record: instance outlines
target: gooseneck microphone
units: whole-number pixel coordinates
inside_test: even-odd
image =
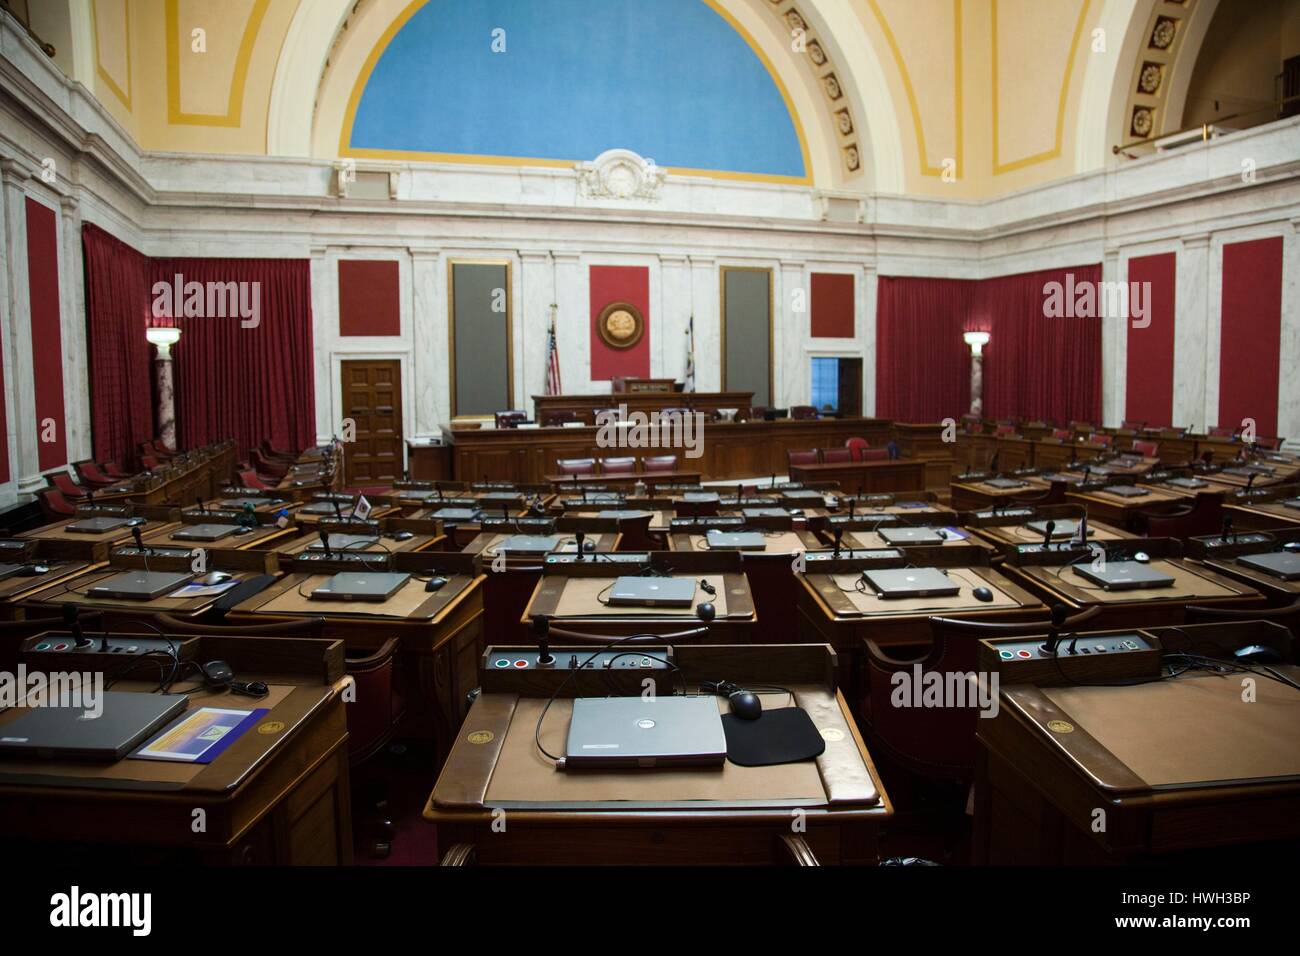
[[[1049,630],[1047,641],[1040,647],[1045,656],[1055,656],[1056,648],[1060,638],[1060,630],[1064,625],[1068,617],[1068,609],[1065,604],[1058,603],[1051,606],[1051,626]]]
[[[1235,534],[1233,530],[1233,517],[1230,515],[1224,515],[1222,519],[1221,539],[1225,544],[1235,540]]]
[[[1048,520],[1045,525],[1043,545],[1044,550],[1049,550],[1051,545],[1052,535],[1056,526],[1054,520]]]
[[[838,526],[835,530],[834,543],[834,556],[838,557],[841,550],[841,542],[843,534],[843,528]]]
[[[326,557],[332,557],[332,552],[329,541],[329,536],[327,532],[324,528],[319,528],[318,532]]]
[[[140,528],[138,525],[131,528],[131,532],[135,545],[141,554],[147,554],[148,552],[143,543],[142,538],[142,533]]]
[[[93,642],[85,636],[79,620],[80,610],[75,603],[64,603],[61,610],[64,623],[74,638],[76,648],[82,648],[90,646]]]
[[[585,532],[579,530],[575,532],[575,545],[577,554],[575,560],[582,562],[585,548]]]

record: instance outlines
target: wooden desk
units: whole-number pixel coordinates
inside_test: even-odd
[[[647,473],[617,474],[596,474],[584,476],[576,476],[569,474],[546,474],[544,480],[552,485],[557,492],[562,492],[567,488],[579,488],[584,484],[593,484],[628,487],[641,483],[652,489],[659,485],[679,483],[699,483],[702,472],[690,470],[673,470]]]
[[[483,579],[478,561],[471,555],[431,551],[380,556],[381,568],[412,573],[412,579],[385,602],[352,602],[311,600],[309,591],[349,564],[304,556],[288,567],[286,577],[233,608],[226,617],[227,624],[260,623],[307,617],[323,618],[325,638],[342,640],[349,650],[374,652],[395,637],[400,643],[398,658],[399,675],[412,689],[410,701],[418,731],[432,737],[441,761],[464,712],[466,694],[474,687],[477,658],[483,647]],[[436,592],[426,592],[426,578],[438,573],[448,578],[446,585]],[[311,567],[313,574],[299,570],[303,566]]]
[[[1186,503],[1183,496],[1154,487],[1147,487],[1145,495],[1129,498],[1119,496],[1102,489],[1083,491],[1071,490],[1067,492],[1067,500],[1085,506],[1089,519],[1104,522],[1117,527],[1129,528],[1137,515],[1143,512],[1168,511]],[[1130,484],[1126,480],[1118,479],[1113,484]]]
[[[450,449],[446,444],[432,444],[422,441],[418,442],[408,440],[406,444],[407,454],[407,470],[410,478],[416,480],[449,480],[452,476]]]
[[[87,516],[78,516],[43,526],[15,536],[23,540],[41,542],[42,553],[52,558],[68,560],[80,560],[92,563],[107,561],[111,549],[133,542],[132,528],[126,525],[98,534],[69,531],[67,526],[87,520]],[[146,520],[138,526],[142,535],[169,532],[180,526],[174,521],[154,521]]]
[[[1230,847],[1271,841],[1236,860],[1240,863],[1269,858],[1283,850],[1278,841],[1300,838],[1300,738],[1294,731],[1300,692],[1271,679],[1257,680],[1257,702],[1243,705],[1241,677],[1196,671],[1165,681],[1127,686],[1003,686],[997,716],[978,722],[979,751],[975,786],[974,862],[995,865],[1082,865],[1232,859]],[[1296,681],[1300,668],[1280,666]],[[1104,814],[1104,827],[1097,827],[1099,808]]]
[[[1023,497],[1036,497],[1044,494],[1050,490],[1050,483],[1034,477],[1021,478],[1026,484],[1011,488],[1002,488],[990,485],[986,479],[974,479],[959,477],[952,480],[950,487],[952,507],[962,511],[975,511],[1000,506],[1009,506],[1017,499]]]
[[[789,466],[789,474],[792,481],[806,482],[835,481],[846,491],[870,493],[900,491],[919,491],[925,489],[926,466],[924,461],[899,458],[875,461],[823,464],[793,465]]]
[[[753,597],[739,552],[624,552],[611,556],[615,560],[577,561],[572,556],[548,556],[543,574],[520,622],[528,627],[536,616],[547,617],[559,627],[598,634],[671,633],[696,626],[700,623],[695,608],[702,603],[713,603],[717,615],[709,627],[709,636],[695,643],[750,643],[754,638],[756,617]],[[600,596],[619,576],[634,575],[648,565],[669,572],[672,577],[708,581],[717,593],[711,596],[698,586],[690,608],[622,606],[611,607],[601,603]]]
[[[242,534],[232,534],[213,542],[190,541],[183,538],[177,539],[175,535],[190,526],[207,523],[219,524],[236,523],[237,518],[198,515],[187,513],[186,520],[153,530],[141,537],[146,546],[167,547],[218,548],[232,550],[267,550],[298,536],[300,531],[291,524],[282,528],[273,523],[259,524]]]
[[[1121,627],[1141,627],[1184,623],[1187,604],[1217,607],[1246,607],[1263,602],[1257,590],[1197,564],[1169,555],[1168,540],[1136,538],[1123,542],[1120,551],[1130,555],[1141,549],[1150,555],[1149,568],[1174,577],[1173,586],[1123,591],[1107,591],[1066,569],[1065,558],[1038,563],[1038,555],[1021,558],[1009,552],[1002,572],[1051,605],[1061,603],[1073,610],[1101,607],[1101,614],[1089,622],[1089,628]]]
[[[895,422],[892,429],[902,458],[924,461],[925,469],[924,487],[938,491],[946,490],[954,472],[956,461],[954,443],[944,441],[945,427],[940,423],[929,423],[923,424]]]
[[[769,683],[789,688],[823,733],[827,751],[813,761],[780,766],[683,769],[669,772],[617,771],[558,773],[532,742],[543,698],[520,673],[519,693],[484,693],[473,705],[425,808],[425,820],[438,825],[444,861],[473,859],[483,864],[755,864],[790,861],[786,847],[814,854],[819,863],[873,863],[878,859],[877,832],[894,812],[878,773],[834,679],[833,653],[826,646],[697,646],[683,643],[674,650],[688,687],[721,674],[740,682]],[[542,742],[553,753],[562,749],[572,702],[559,698],[543,723]],[[790,823],[794,808],[800,808],[807,832],[792,836]],[[786,694],[763,694],[765,706],[771,710],[789,700]],[[503,830],[493,825],[504,808],[511,823]]]
[[[705,423],[699,437],[703,454],[699,459],[685,459],[683,449],[669,445],[630,449],[627,453],[642,456],[665,454],[680,455],[679,463],[700,471],[707,481],[787,474],[787,452],[820,447],[843,447],[849,437],[863,437],[873,445],[885,445],[891,438],[890,422],[882,419],[850,418],[813,420],[784,420],[771,422]],[[455,431],[444,428],[443,437],[452,449],[454,475],[477,479],[487,475],[496,479],[536,483],[555,472],[557,459],[606,457],[625,453],[619,449],[601,448],[598,443],[599,428],[589,427]]]
[[[262,700],[207,689],[188,680],[174,688],[190,695],[189,707],[270,708],[263,720],[207,765],[126,759],[112,764],[0,757],[0,840],[11,859],[32,853],[47,861],[154,864],[323,865],[352,863],[352,844],[344,704],[338,689],[344,670],[341,642],[257,637],[200,638],[196,659],[229,661],[240,679],[266,681],[272,693]],[[157,681],[119,681],[113,690],[151,692]],[[29,668],[43,667],[38,651],[22,655]],[[195,811],[204,811],[205,827],[196,833]],[[87,655],[81,669],[94,669],[98,655]],[[50,635],[44,635],[23,642],[29,648]],[[17,715],[11,711],[0,716],[0,726]],[[120,668],[121,658],[111,657],[111,667]]]
[[[1240,557],[1280,551],[1287,542],[1300,541],[1300,525],[1285,529],[1276,529],[1269,534],[1273,541],[1224,543],[1221,535],[1205,538],[1195,538],[1188,541],[1187,548],[1190,557],[1201,562],[1209,570],[1243,582],[1267,597],[1270,604],[1289,605],[1300,596],[1300,581],[1288,581],[1239,562]],[[1234,533],[1235,538],[1250,538],[1250,533]]]
[[[1289,506],[1286,501],[1300,498],[1300,491],[1293,487],[1288,490],[1290,497],[1265,500],[1256,498],[1246,499],[1237,499],[1231,504],[1232,499],[1225,499],[1225,511],[1234,518],[1234,527],[1243,530],[1265,530],[1300,526],[1300,507]]]
[[[41,573],[12,575],[0,581],[0,620],[23,620],[22,603],[45,589],[56,586],[81,574],[100,563],[88,560],[70,559],[54,554],[47,554],[49,542],[15,539],[0,539],[4,555],[0,562],[22,564],[34,569],[39,566],[49,569]],[[13,662],[12,647],[6,646],[0,649],[0,667]]]

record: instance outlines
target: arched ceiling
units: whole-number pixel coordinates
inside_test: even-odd
[[[535,22],[512,37],[526,49],[530,31],[567,31],[572,38],[561,75],[582,103],[605,109],[624,101],[630,110],[671,107],[674,93],[694,101],[740,95],[709,83],[709,64],[698,49],[680,60],[634,39],[621,47],[598,32],[584,32],[581,11],[627,2],[621,23],[643,23],[642,33],[667,36],[693,18],[707,16],[730,32],[715,39],[719,57],[761,66],[771,85],[737,107],[763,116],[733,116],[694,146],[676,134],[662,139],[677,155],[715,157],[701,166],[666,155],[652,157],[665,166],[685,166],[706,175],[757,173],[821,188],[977,199],[1021,189],[1117,161],[1111,147],[1130,138],[1134,112],[1150,95],[1139,87],[1150,60],[1161,58],[1149,40],[1160,17],[1178,21],[1176,44],[1165,51],[1156,129],[1177,129],[1196,59],[1217,0],[666,0],[564,0],[544,7],[564,23]],[[427,2],[426,42],[442,42],[436,31],[500,15],[511,42],[511,12],[521,0],[146,0],[46,0],[68,5],[71,41],[83,36],[91,54],[62,58],[90,75],[78,76],[143,148],[157,151],[336,158],[362,146],[350,133],[349,105],[366,112],[363,77],[375,70],[398,77],[383,60],[399,19],[416,19]],[[773,136],[778,98],[801,145],[802,175],[750,144],[745,136]],[[429,111],[440,93],[465,98],[494,90],[492,77],[473,76],[481,61],[432,89],[416,88],[403,106]],[[488,137],[443,130],[446,142],[475,144],[468,152],[501,155]],[[507,149],[562,162],[595,158],[516,149],[514,130],[500,139]],[[437,69],[396,80],[388,99],[408,80],[438,85]],[[404,162],[441,152],[431,140],[405,152]],[[610,138],[639,128],[633,117],[606,125]],[[617,64],[620,50],[665,62]],[[710,123],[709,113],[682,111],[694,124]],[[570,136],[573,149],[603,140]],[[573,115],[567,103],[556,103],[556,117]],[[424,116],[410,126],[433,128]],[[387,123],[402,115],[390,105]],[[606,26],[607,15],[585,18]]]

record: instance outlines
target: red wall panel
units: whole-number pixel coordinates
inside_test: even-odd
[[[1223,247],[1223,274],[1221,308],[1219,405],[1218,425],[1239,428],[1245,418],[1254,418],[1258,436],[1275,436],[1277,429],[1283,252],[1283,241],[1280,236],[1255,241],[1227,244]]]
[[[649,377],[651,320],[649,297],[649,268],[642,266],[591,266],[589,271],[590,305],[591,375],[593,381],[608,380],[616,376]],[[639,342],[629,349],[615,349],[607,346],[597,332],[597,320],[602,310],[611,302],[628,301],[641,312],[645,322],[645,331]]]
[[[855,281],[853,275],[843,274],[813,273],[811,283],[811,336],[817,338],[853,338],[855,334]]]
[[[340,260],[338,264],[339,316],[339,335],[344,336],[400,336],[400,301],[399,262],[386,260]]]
[[[63,385],[63,355],[61,339],[57,225],[55,211],[28,197],[26,204],[27,247],[32,351],[39,467],[43,470],[67,465]],[[47,435],[45,424],[47,419],[54,421],[53,434]]]
[[[1144,422],[1151,426],[1172,426],[1175,314],[1177,258],[1175,253],[1162,254],[1129,259],[1128,278],[1131,290],[1133,282],[1147,284],[1142,294],[1149,307],[1150,324],[1143,328],[1134,328],[1131,319],[1128,324],[1127,341],[1127,378],[1125,419]]]

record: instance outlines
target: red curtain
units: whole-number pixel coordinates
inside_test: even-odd
[[[994,418],[1015,417],[1061,423],[1078,420],[1101,423],[1101,343],[1102,319],[1096,315],[1070,316],[1071,292],[1091,283],[1094,291],[1100,288],[1101,268],[1100,264],[996,277],[979,282],[971,314],[976,325],[991,332],[991,340],[984,350],[984,416]],[[1059,317],[1044,314],[1052,283],[1059,283],[1067,314]],[[1093,301],[1100,309],[1100,299],[1094,295]]]
[[[957,418],[969,409],[969,351],[961,337],[976,282],[968,280],[881,276],[878,280],[877,311],[876,415],[905,422],[933,422],[948,417]]]
[[[175,325],[184,331],[179,344],[173,349],[176,417],[178,447],[189,448],[233,437],[241,456],[264,440],[281,449],[302,449],[314,442],[315,422],[310,262],[303,260],[175,258],[150,260],[150,282],[174,287],[178,275],[182,284],[236,284],[243,305],[256,305],[255,325],[231,307],[219,318],[213,297],[205,295],[204,315],[154,319],[154,324]]]
[[[149,258],[90,223],[83,226],[90,398],[94,456],[97,461],[113,460],[127,468],[135,467],[138,444],[154,437],[150,371],[150,348],[144,335],[149,313]]]
[[[902,421],[932,422],[969,411],[970,354],[962,333],[977,330],[990,332],[990,343],[984,347],[983,397],[985,417],[1019,417],[1064,422],[1073,419],[1101,421],[1101,319],[1096,317],[1049,317],[1044,313],[1050,282],[1062,282],[1063,295],[1085,284],[1101,281],[1100,264],[991,278],[981,281],[918,277],[879,277],[877,307],[877,415]]]

